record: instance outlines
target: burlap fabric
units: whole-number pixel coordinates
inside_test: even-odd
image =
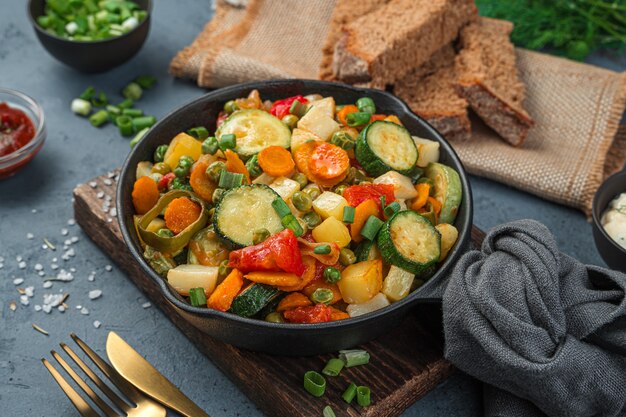
[[[593,194],[606,176],[621,169],[626,161],[626,135],[616,135],[626,103],[626,73],[619,73],[551,56],[518,49],[519,70],[527,86],[526,107],[536,122],[522,148],[512,148],[479,121],[473,121],[473,133],[471,141],[453,144],[470,173],[496,180],[553,201],[571,206],[590,214]],[[218,0],[215,15],[193,43],[178,54],[171,63],[171,74],[183,78],[191,78],[203,87],[215,88],[246,81],[276,78],[318,78],[322,54],[336,0],[251,0],[245,9],[231,6],[223,0]]]

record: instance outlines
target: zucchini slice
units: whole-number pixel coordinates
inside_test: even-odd
[[[288,127],[280,120],[266,111],[254,109],[247,109],[234,112],[216,131],[216,135],[218,139],[225,134],[236,134],[236,152],[244,157],[249,157],[270,146],[280,146],[284,148],[289,148],[291,143],[291,133]]]
[[[269,285],[253,283],[242,291],[233,301],[229,311],[243,317],[250,317],[254,316],[273,300],[280,295],[281,291]]]
[[[462,199],[462,191],[460,178],[458,173],[451,167],[438,163],[430,163],[426,169],[425,176],[433,181],[433,196],[442,206],[439,216],[438,223],[446,223],[453,224],[458,212],[459,206]]]
[[[416,165],[418,158],[418,151],[414,141],[410,134],[404,127],[392,122],[380,121],[375,121],[367,126],[361,133],[358,138],[356,144],[356,157],[358,161],[368,174],[374,176],[379,176],[389,171],[394,170],[404,174],[409,174]]]
[[[431,222],[411,209],[395,213],[383,226],[378,234],[378,245],[384,261],[417,275],[437,262],[440,257],[440,244],[441,236]]]
[[[233,189],[225,193],[216,208],[213,220],[216,233],[233,247],[243,247],[253,245],[253,234],[254,230],[266,228],[272,235],[284,229],[279,215],[271,204],[279,195],[266,185],[256,184],[253,185],[244,185]]]

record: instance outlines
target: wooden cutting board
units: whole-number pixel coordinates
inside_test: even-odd
[[[103,211],[103,203],[111,196],[110,206],[115,208],[115,187],[109,175],[98,177],[74,189],[74,207],[76,221],[90,237],[127,275],[169,319],[265,413],[273,417],[320,417],[325,406],[330,404],[338,416],[361,416],[396,417],[453,373],[455,368],[442,357],[441,311],[438,305],[426,305],[417,307],[400,326],[378,339],[361,346],[371,354],[370,365],[344,369],[338,377],[328,377],[326,395],[317,399],[303,391],[303,374],[310,369],[320,371],[331,355],[298,358],[280,357],[243,350],[223,343],[208,336],[189,324],[167,303],[160,290],[133,259],[123,240],[116,217]],[[341,394],[351,381],[359,385],[367,385],[371,388],[373,405],[366,408],[347,404],[341,400]],[[472,232],[473,244],[480,243],[485,235],[475,227]]]

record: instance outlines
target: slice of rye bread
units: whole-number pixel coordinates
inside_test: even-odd
[[[432,54],[456,38],[461,27],[477,17],[477,10],[473,0],[392,0],[385,5],[346,24],[335,46],[333,58],[333,75],[336,79],[350,83],[370,82],[376,86],[391,84],[400,79],[413,69],[429,60]]]
[[[525,96],[525,87],[518,74],[515,49],[509,38],[513,25],[509,22],[481,17],[477,22],[471,23],[460,32],[460,44],[461,50],[457,58],[457,65],[459,76],[457,88],[460,94],[467,99],[470,106],[482,120],[508,142],[515,146],[520,146],[524,141],[534,121],[522,106]]]
[[[392,0],[339,0],[336,4],[332,15],[328,33],[322,52],[319,76],[321,80],[334,80],[332,67],[335,45],[339,39],[344,26],[363,15],[372,12]]]
[[[471,136],[471,126],[467,111],[468,105],[467,101],[458,95],[456,90],[457,76],[455,65],[455,50],[450,43],[437,51],[428,62],[416,68],[394,85],[394,93],[408,104],[412,111],[427,121],[447,139],[453,141],[468,140]]]

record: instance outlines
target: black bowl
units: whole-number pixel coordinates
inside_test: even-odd
[[[400,323],[411,307],[420,302],[440,302],[450,269],[464,252],[469,241],[472,224],[472,196],[467,176],[459,158],[445,139],[425,121],[411,112],[404,102],[383,91],[356,88],[342,84],[304,80],[282,80],[246,83],[216,90],[177,109],[154,126],[132,151],[125,163],[118,183],[117,206],[122,233],[130,251],[145,271],[161,288],[165,297],[185,319],[209,336],[243,348],[276,354],[295,356],[312,355],[351,347],[370,340],[388,331]],[[214,131],[217,116],[226,101],[247,95],[253,89],[258,89],[264,99],[274,100],[300,94],[304,95],[318,93],[324,96],[332,96],[340,103],[354,103],[359,97],[370,96],[381,113],[396,114],[412,134],[441,142],[441,161],[457,170],[462,182],[463,199],[455,224],[459,232],[459,240],[439,269],[429,281],[404,299],[388,307],[356,318],[319,324],[278,324],[242,317],[205,308],[194,308],[180,297],[144,260],[133,222],[134,211],[131,196],[137,162],[151,160],[154,149],[159,145],[168,143],[175,135],[192,127],[202,125]],[[423,320],[440,320],[435,317],[424,317]]]
[[[124,63],[136,54],[142,48],[149,31],[152,0],[134,0],[140,8],[147,11],[147,16],[135,29],[118,37],[104,40],[87,42],[72,41],[49,33],[38,25],[36,18],[44,14],[45,0],[30,0],[28,8],[30,20],[38,38],[46,50],[59,61],[82,72],[89,73],[103,72]]]
[[[617,244],[605,231],[601,223],[601,218],[609,203],[620,194],[626,192],[626,170],[613,175],[607,179],[597,190],[592,205],[593,227],[593,234],[596,247],[601,256],[610,268],[626,273],[626,250]]]

